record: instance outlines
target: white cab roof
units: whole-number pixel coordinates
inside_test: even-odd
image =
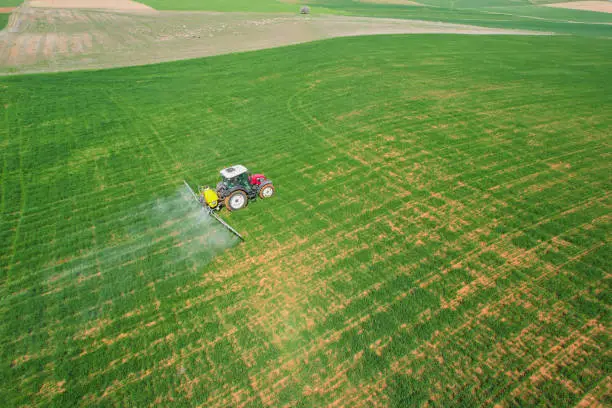
[[[229,179],[240,175],[247,172],[248,171],[246,167],[242,165],[234,165],[236,166],[229,167],[224,169],[220,172],[222,177]]]

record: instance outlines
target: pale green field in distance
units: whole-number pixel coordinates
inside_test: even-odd
[[[504,2],[503,7],[475,8],[476,3],[466,2],[466,8],[425,7],[362,3],[349,0],[321,0],[316,3],[338,14],[354,15],[387,18],[395,18],[437,21],[501,28],[510,28],[551,32],[563,34],[571,34],[585,36],[595,36],[612,38],[612,14],[575,10],[568,10],[536,6],[523,6],[511,7],[512,2]]]
[[[227,11],[294,11],[303,5],[314,6],[341,6],[347,9],[364,5],[384,6],[384,1],[374,2],[347,0],[307,0],[302,2],[298,1],[266,0],[153,0],[142,0],[141,2],[161,10],[165,9]],[[550,3],[552,1],[506,0],[425,0],[416,2],[423,5],[451,9],[526,5],[530,5],[544,3]]]
[[[608,13],[588,11],[536,6],[516,6],[514,7],[506,7],[486,8],[478,9],[479,11],[505,14],[515,15],[519,17],[531,17],[541,19],[561,21],[571,21],[612,23],[612,13]]]
[[[452,9],[455,8],[481,8],[505,6],[530,5],[537,5],[542,4],[553,3],[556,1],[546,0],[421,0],[415,0],[417,3]],[[351,0],[345,0],[350,2]],[[338,0],[341,1],[346,1],[344,0]]]
[[[539,6],[526,1],[519,3],[507,0],[487,1],[470,0],[457,2],[435,1],[420,2],[423,6],[372,3],[349,0],[313,0],[308,2],[312,9],[312,15],[333,14],[439,21],[502,28],[512,28],[591,36],[612,37],[612,29],[608,26],[598,26],[588,23],[612,23],[612,14],[584,11],[559,9]],[[289,4],[272,0],[262,0],[251,2],[241,0],[208,2],[191,0],[174,1],[164,0],[146,0],[145,3],[155,8],[166,9],[224,11],[249,11],[298,13],[300,4]],[[541,4],[550,2],[537,2]]]

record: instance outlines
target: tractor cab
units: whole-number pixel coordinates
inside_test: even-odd
[[[237,165],[235,166],[229,167],[222,170],[220,172],[222,179],[222,183],[227,190],[233,189],[237,187],[241,187],[249,191],[251,190],[251,184],[249,181],[249,173],[246,167],[242,165]]]

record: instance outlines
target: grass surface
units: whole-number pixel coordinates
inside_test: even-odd
[[[6,26],[8,23],[10,15],[10,13],[0,13],[0,30],[1,30],[6,27]]]
[[[347,38],[265,51],[129,69],[6,78],[0,80],[1,205],[0,290],[1,398],[7,405],[136,405],[162,404],[225,406],[238,403],[318,406],[340,400],[351,405],[368,401],[407,407],[433,400],[437,405],[572,405],[587,397],[606,405],[610,398],[609,316],[610,226],[610,129],[612,125],[611,52],[608,41],[567,37],[521,37],[418,35]],[[224,217],[247,237],[247,241],[209,262],[212,253],[173,200],[184,177],[194,184],[214,184],[220,168],[237,162],[267,174],[277,184],[277,197]]]
[[[533,6],[516,7],[466,8],[423,7],[379,4],[357,3],[347,0],[320,0],[317,4],[333,13],[386,18],[417,19],[431,21],[439,21],[499,28],[510,28],[543,31],[586,36],[595,36],[612,38],[612,28],[608,25],[602,25],[598,23],[612,23],[612,14],[601,13]]]
[[[15,7],[20,6],[23,2],[23,0],[0,0],[0,7]]]

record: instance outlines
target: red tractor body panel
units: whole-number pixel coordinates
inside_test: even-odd
[[[265,176],[262,174],[254,174],[250,176],[249,181],[251,185],[255,185],[259,186],[265,180]]]

